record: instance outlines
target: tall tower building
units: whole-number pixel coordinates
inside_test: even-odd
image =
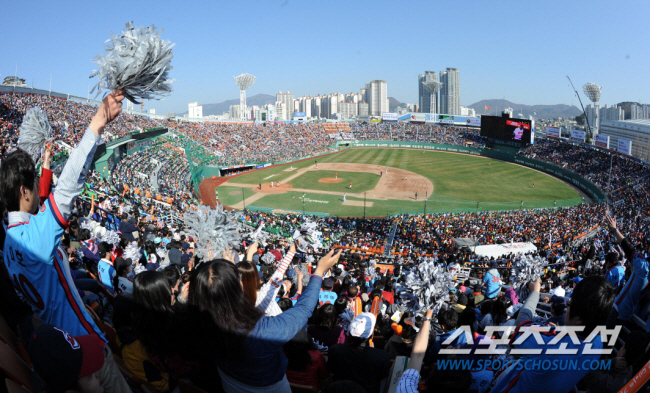
[[[448,68],[444,71],[440,71],[440,80],[442,83],[440,97],[440,114],[460,115],[460,88],[459,71],[455,68]]]
[[[381,80],[374,80],[367,84],[366,93],[370,116],[381,116],[382,112],[388,112],[389,108],[388,108],[387,85],[385,81]]]
[[[288,120],[292,117],[285,117],[287,116],[291,116],[293,112],[294,106],[294,98],[293,94],[288,91],[286,93],[282,93],[282,91],[278,91],[280,92],[276,95],[276,102],[280,102],[284,103],[284,115],[283,120]],[[276,115],[280,112],[276,106],[276,108]],[[277,118],[280,118],[278,114]]]
[[[432,71],[425,71],[425,74],[418,75],[419,110],[422,113],[439,113],[439,108],[437,96],[438,96],[437,92],[432,94],[424,85],[427,81],[439,81],[437,73]]]

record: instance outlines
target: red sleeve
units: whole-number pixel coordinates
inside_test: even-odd
[[[51,191],[52,171],[48,169],[42,167],[42,172],[39,183],[39,194],[40,204],[42,205],[48,197]]]

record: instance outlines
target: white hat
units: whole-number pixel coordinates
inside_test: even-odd
[[[356,316],[350,324],[350,335],[354,337],[358,337],[364,339],[370,338],[372,336],[374,328],[376,321],[376,317],[372,313],[364,312],[357,316]]]

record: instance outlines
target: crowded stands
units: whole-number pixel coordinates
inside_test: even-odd
[[[6,377],[31,391],[142,391],[296,392],[614,392],[625,386],[650,360],[646,330],[650,293],[648,291],[648,167],[630,158],[615,156],[611,179],[607,153],[571,143],[539,139],[520,153],[579,172],[607,192],[613,204],[585,203],[571,208],[405,216],[390,219],[320,218],[246,211],[236,217],[242,241],[229,245],[218,260],[202,259],[199,241],[184,228],[183,213],[197,208],[196,198],[189,192],[188,163],[172,137],[123,158],[106,179],[89,170],[85,164],[103,134],[122,135],[145,124],[119,113],[122,96],[110,94],[99,109],[48,97],[2,95],[3,166],[0,166],[0,196],[7,214],[3,236],[2,288],[0,339],[4,343],[0,368]],[[301,157],[327,148],[328,136],[319,125],[177,125],[176,130],[221,153],[227,163],[272,161]],[[34,189],[39,186],[34,164],[23,151],[12,152],[23,111],[34,104],[44,105],[59,136],[73,148],[55,187],[38,188],[38,195],[50,195],[42,203]],[[452,127],[416,125],[354,125],[350,130],[359,139],[391,139],[463,145],[482,142],[476,131]],[[530,255],[507,254],[496,258],[479,257],[470,247],[459,247],[456,238],[474,239],[478,245],[532,242],[538,250]],[[599,325],[622,326],[612,354],[590,354],[583,351],[591,343],[597,349],[605,347],[607,338],[597,332]],[[611,361],[610,369],[542,368],[538,366],[544,361]],[[571,355],[475,352],[486,348],[580,349]],[[305,223],[317,224],[318,238],[306,246],[295,241]],[[449,361],[490,361],[493,366],[451,369]],[[540,267],[534,279],[522,281],[518,264]],[[560,334],[563,326],[578,326],[584,329],[575,339]],[[526,340],[526,327],[542,326],[544,335]],[[263,223],[266,236],[252,238],[250,234]],[[445,275],[451,280],[442,288],[432,282]],[[454,348],[469,351],[461,354],[448,354]],[[529,360],[539,365],[517,368]]]

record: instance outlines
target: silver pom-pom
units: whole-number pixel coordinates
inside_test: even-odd
[[[38,107],[34,107],[29,109],[23,117],[23,121],[19,129],[18,147],[28,153],[32,158],[35,164],[37,164],[46,146],[46,143],[52,139],[52,129],[47,118],[47,114]]]
[[[276,258],[272,253],[268,252],[261,257],[262,262],[263,262],[267,265],[271,265],[275,263],[276,262]]]
[[[539,280],[543,273],[544,268],[547,264],[546,260],[538,256],[534,257],[528,255],[524,255],[514,260],[512,265],[511,276],[513,287],[522,302],[528,297],[528,290],[527,283],[533,281]]]
[[[143,99],[159,99],[172,91],[171,85],[175,80],[169,78],[168,72],[172,69],[171,62],[173,56],[172,49],[174,45],[170,41],[159,38],[162,31],[156,29],[154,25],[147,27],[134,27],[133,22],[128,22],[125,29],[120,35],[113,35],[105,44],[106,55],[96,55],[93,60],[100,69],[94,70],[90,77],[98,76],[99,80],[90,93],[96,90],[98,96],[103,89],[114,91],[122,89],[126,98],[133,103],[140,104]]]
[[[310,246],[313,248],[314,252],[318,252],[323,246],[321,240],[322,232],[318,230],[318,224],[315,222],[307,222],[301,225],[300,229],[295,231],[293,237],[297,244],[297,250],[302,253],[307,253],[307,247]]]
[[[124,251],[123,256],[126,259],[130,258],[134,264],[138,262],[142,254],[140,253],[140,249],[138,246],[137,242],[131,242],[126,248]]]
[[[233,246],[238,243],[240,239],[240,235],[238,231],[238,225],[232,213],[225,211],[220,204],[215,210],[208,206],[202,205],[195,211],[189,211],[184,214],[183,218],[185,225],[185,232],[190,236],[195,239],[195,244],[196,256],[206,261],[214,259],[221,258],[223,251]]]
[[[107,230],[105,234],[101,237],[101,242],[105,242],[110,244],[116,247],[119,245],[120,240],[119,236],[116,231]]]
[[[270,236],[270,234],[266,232],[263,232],[263,230],[265,223],[263,220],[255,231],[251,232],[249,236],[252,242],[258,241],[259,246],[264,247],[266,246],[268,239]]]

